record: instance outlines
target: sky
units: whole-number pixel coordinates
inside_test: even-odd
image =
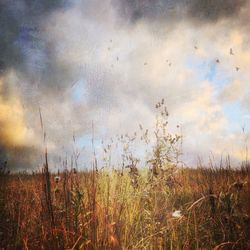
[[[180,125],[183,138],[183,159],[189,166],[194,166],[200,156],[206,163],[211,155],[217,159],[230,155],[233,162],[238,163],[245,158],[244,148],[249,145],[250,103],[250,2],[246,0],[132,0],[53,0],[0,0],[0,163],[7,161],[10,169],[15,170],[35,169],[43,164],[44,140],[44,132],[46,132],[46,144],[49,154],[50,166],[55,167],[62,165],[62,160],[79,151],[81,155],[79,166],[83,168],[88,166],[92,148],[93,126],[96,151],[101,151],[101,140],[108,140],[115,135],[137,131],[139,123],[149,129],[153,128],[156,113],[155,104],[164,97],[169,113],[169,131],[175,133],[176,125]]]

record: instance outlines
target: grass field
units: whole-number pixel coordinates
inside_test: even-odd
[[[95,155],[92,167],[84,171],[78,171],[77,163],[78,153],[73,157],[71,163],[64,162],[61,172],[53,173],[49,171],[47,150],[43,168],[41,172],[10,174],[5,167],[1,167],[0,178],[0,243],[1,249],[168,249],[176,250],[181,249],[240,249],[245,250],[250,248],[250,166],[247,160],[242,163],[241,167],[235,168],[231,166],[229,160],[216,167],[212,164],[208,167],[200,165],[195,168],[188,168],[180,162],[180,147],[182,143],[182,136],[166,132],[168,113],[165,107],[160,103],[156,107],[159,112],[156,118],[156,123],[153,134],[154,140],[151,147],[151,153],[143,168],[138,167],[139,159],[134,156],[131,144],[135,142],[137,134],[121,136],[117,139],[123,146],[122,163],[120,167],[114,168],[111,163],[111,144],[103,146],[104,158],[102,167],[97,166]],[[140,140],[148,147],[150,143],[150,131],[140,126]]]
[[[91,171],[87,172],[65,171],[56,176],[48,173],[28,175],[22,174],[10,175],[2,173],[1,178],[1,207],[0,242],[2,249],[250,249],[250,204],[249,165],[241,169],[235,170],[229,168],[211,169],[179,169],[174,172],[166,170],[154,175],[152,171],[137,171],[131,170],[109,172],[103,171]]]

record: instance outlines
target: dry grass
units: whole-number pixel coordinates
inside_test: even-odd
[[[51,190],[51,206],[46,199],[48,190],[44,189],[45,182],[43,174],[26,175],[1,175],[1,224],[0,228],[1,246],[5,249],[47,249],[249,249],[250,245],[249,229],[250,225],[250,202],[249,167],[240,170],[224,169],[179,169],[170,188],[168,181],[164,181],[163,176],[159,177],[149,178],[150,172],[145,170],[137,173],[137,185],[133,186],[133,178],[128,171],[98,172],[94,171],[77,173],[66,171],[60,174],[60,181],[50,176]],[[181,216],[173,217],[172,212],[180,210]]]
[[[180,167],[180,154],[181,136],[169,134],[166,130],[168,113],[161,100],[156,107],[160,114],[156,119],[156,125],[153,135],[155,136],[150,158],[145,161],[146,167],[138,169],[139,160],[133,153],[130,146],[135,140],[139,133],[135,133],[131,136],[127,135],[118,137],[118,141],[123,145],[122,160],[120,168],[114,169],[111,162],[111,144],[104,146],[104,159],[103,166],[98,170],[96,158],[91,171],[77,172],[77,162],[69,168],[64,164],[64,170],[56,175],[49,172],[46,152],[43,173],[25,174],[9,174],[5,167],[0,170],[0,249],[139,249],[170,249],[174,250],[183,249],[250,249],[250,166],[246,161],[241,168],[231,169],[229,162],[225,166],[205,168],[201,167],[194,169]],[[140,139],[148,146],[150,142],[149,131],[140,125]]]

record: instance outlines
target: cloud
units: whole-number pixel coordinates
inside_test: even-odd
[[[193,22],[201,23],[202,22],[215,22],[221,19],[226,18],[233,18],[239,14],[241,9],[244,8],[247,2],[246,0],[235,1],[231,0],[219,0],[215,1],[201,0],[190,0],[186,1],[178,0],[158,0],[153,2],[151,1],[140,0],[130,1],[132,0],[118,1],[114,0],[113,5],[118,9],[121,14],[121,17],[125,20],[130,20],[131,22],[135,22],[139,20],[148,19],[149,22],[157,20],[164,21],[167,23],[177,22],[181,19],[189,19]]]
[[[164,37],[155,37],[144,23],[137,23],[132,29],[128,27],[124,30],[117,30],[113,17],[102,22],[101,31],[97,33],[92,31],[98,29],[99,24],[92,21],[98,27],[94,30],[81,14],[78,7],[69,11],[55,13],[48,22],[57,24],[48,30],[48,36],[53,36],[55,47],[62,42],[68,50],[58,53],[58,60],[68,61],[72,68],[87,64],[87,70],[82,72],[86,82],[85,87],[89,96],[88,105],[93,106],[95,111],[92,116],[97,124],[106,128],[105,133],[111,136],[113,132],[134,131],[140,122],[152,128],[154,119],[154,105],[161,97],[165,97],[171,114],[177,119],[186,123],[186,132],[191,134],[186,136],[190,142],[192,137],[200,136],[201,131],[211,134],[220,133],[226,123],[219,103],[215,99],[215,90],[207,83],[201,83],[196,77],[196,72],[185,66],[189,57],[194,56],[193,40],[192,33],[194,29],[189,27],[185,24],[180,24],[176,30]],[[71,24],[67,22],[70,16],[75,17]],[[198,55],[203,61],[209,55]],[[207,141],[206,136],[202,135],[202,142]],[[211,44],[204,42],[206,47]],[[60,22],[60,29],[56,28]],[[95,81],[91,82],[94,76]],[[96,50],[92,49],[92,45]]]
[[[18,99],[16,95],[13,95],[13,93],[8,93],[8,97],[1,97],[0,102],[0,112],[1,116],[0,118],[1,128],[0,132],[1,136],[1,141],[3,144],[10,145],[20,145],[24,143],[26,131],[24,119],[24,112],[22,108],[21,102]],[[3,85],[6,84],[6,81],[13,81],[13,79],[7,79],[2,77],[1,81],[0,82],[0,87],[1,93],[3,90]],[[11,90],[8,90],[8,92],[11,92]]]
[[[3,71],[10,67],[14,67],[19,69],[24,70],[25,59],[25,53],[22,49],[22,44],[28,41],[32,42],[31,41],[32,37],[38,34],[38,27],[40,18],[44,18],[48,13],[61,6],[60,1],[50,1],[48,0],[31,2],[27,0],[19,0],[17,1],[12,0],[8,1],[0,1],[0,24],[1,28],[0,37],[0,70]]]
[[[225,67],[226,72],[231,72],[228,82],[223,88],[219,97],[222,102],[227,103],[240,102],[242,108],[247,110],[249,108],[248,101],[250,93],[249,89],[250,89],[249,77],[250,75],[250,62],[249,58],[250,52],[250,47],[248,42],[249,38],[248,34],[244,30],[240,30],[234,29],[236,30],[230,30],[227,41],[223,44],[223,48],[221,49],[223,57],[222,58],[223,62],[226,62],[226,69]],[[232,48],[233,53],[228,60],[228,48]]]
[[[33,129],[26,126],[25,115],[25,111],[21,101],[15,88],[15,85],[17,81],[16,75],[12,72],[8,72],[0,77],[0,125],[0,153],[1,165],[3,161],[7,161],[8,165],[13,169],[24,169],[29,168],[31,163],[35,165],[35,160],[38,155],[38,146],[36,142],[36,136],[33,132]],[[4,89],[4,85],[5,86],[9,87]]]
[[[221,98],[225,101],[232,102],[237,101],[241,98],[243,93],[244,93],[245,87],[243,83],[238,80],[236,80],[231,83],[225,86],[225,87],[222,93],[221,94]]]
[[[23,165],[34,165],[34,157],[30,157],[33,147],[36,155],[43,151],[42,136],[39,115],[40,107],[47,135],[47,143],[51,157],[55,161],[62,154],[73,152],[72,137],[86,138],[91,132],[91,120],[95,123],[97,138],[110,137],[114,134],[134,131],[141,122],[147,127],[152,127],[154,119],[154,104],[164,96],[174,125],[181,122],[184,128],[187,152],[206,152],[213,148],[224,150],[222,134],[230,132],[226,129],[228,122],[223,112],[223,103],[241,100],[243,105],[248,106],[246,79],[248,79],[249,63],[248,56],[249,52],[247,26],[249,4],[245,1],[162,1],[158,0],[153,3],[149,1],[71,1],[67,4],[62,1],[37,1],[29,5],[29,1],[2,2],[0,22],[3,26],[0,42],[2,60],[0,64],[2,77],[4,81],[0,95],[2,114],[0,118],[4,125],[1,131],[6,141],[1,145],[3,154],[2,158],[11,157]],[[230,57],[229,50],[232,46],[235,55]],[[15,146],[16,150],[8,146],[8,141]],[[20,155],[27,155],[23,164]],[[236,76],[235,66],[241,67]],[[219,65],[214,62],[217,58],[221,61]],[[18,132],[18,136],[12,136],[12,132]],[[13,115],[8,116],[10,108]]]

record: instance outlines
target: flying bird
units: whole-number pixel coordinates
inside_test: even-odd
[[[72,88],[77,84],[79,80],[77,80],[74,82],[73,83],[70,88]]]
[[[147,62],[144,62],[144,66],[148,65],[147,64]]]
[[[216,59],[216,63],[220,63],[219,59]]]
[[[234,68],[237,70],[235,71],[239,71],[240,68],[238,67]]]
[[[230,48],[230,55],[234,55],[232,48]]]
[[[193,48],[197,50],[199,48],[197,46],[193,46],[195,47]]]

